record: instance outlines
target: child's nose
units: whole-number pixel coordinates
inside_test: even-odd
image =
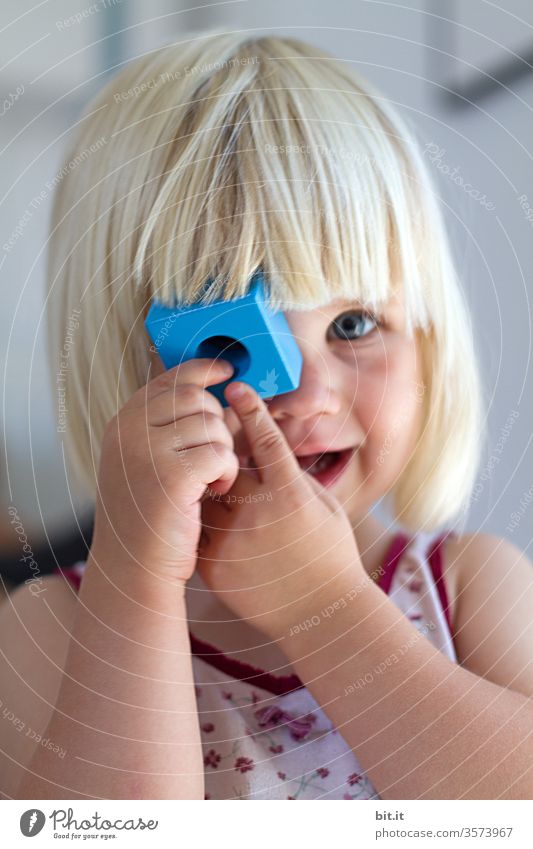
[[[333,369],[329,368],[326,361],[322,361],[319,353],[315,350],[308,353],[303,352],[303,361],[299,387],[293,391],[275,396],[267,403],[271,414],[276,420],[291,416],[295,418],[308,418],[318,415],[327,414],[334,415],[339,413],[341,406],[340,388],[338,384],[338,376]]]

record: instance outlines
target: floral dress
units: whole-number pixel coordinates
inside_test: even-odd
[[[307,689],[296,675],[276,675],[230,657],[216,647],[197,638],[189,631],[205,773],[205,799],[340,799],[351,800],[380,798],[349,746]],[[457,662],[442,571],[442,546],[450,532],[436,535],[422,533],[411,537],[403,533],[396,534],[387,552],[379,579],[381,588],[424,636],[451,661]],[[86,563],[80,562],[61,572],[78,588]]]

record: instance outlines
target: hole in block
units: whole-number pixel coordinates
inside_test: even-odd
[[[249,367],[251,360],[250,356],[244,345],[234,338],[221,335],[206,338],[199,346],[196,353],[196,357],[205,357],[220,358],[230,361],[234,367],[235,372],[231,379],[235,379],[246,372]]]

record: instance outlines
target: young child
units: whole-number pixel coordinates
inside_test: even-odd
[[[79,323],[69,353],[66,375],[65,449],[74,471],[96,496],[95,531],[86,561],[45,580],[37,597],[28,586],[17,589],[0,614],[2,692],[11,692],[9,708],[35,735],[28,735],[10,722],[1,722],[2,792],[7,798],[408,799],[533,798],[533,652],[531,564],[512,543],[487,534],[451,532],[468,507],[485,440],[483,397],[469,320],[436,198],[412,134],[385,98],[338,60],[296,39],[215,32],[156,51],[126,66],[89,105],[76,131],[56,196],[50,248],[49,305],[52,372],[57,372],[65,326],[75,309]],[[270,306],[283,310],[304,358],[299,388],[264,401],[237,379],[226,388],[227,409],[206,389],[231,375],[222,359],[195,358],[166,372],[143,327],[151,300],[205,303],[204,282],[212,278],[211,297],[240,298],[259,268],[266,277]],[[371,510],[384,499],[397,528],[382,526]]]

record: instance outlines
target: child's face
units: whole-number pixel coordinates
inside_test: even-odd
[[[353,521],[363,516],[394,484],[410,457],[421,428],[424,388],[417,332],[411,340],[406,335],[403,302],[395,297],[382,310],[380,325],[355,302],[341,301],[308,311],[288,311],[284,313],[304,358],[299,389],[272,398],[266,404],[303,468],[308,468],[302,456],[327,452],[325,469],[311,467],[309,472],[331,490]],[[234,437],[235,449],[244,468],[253,467],[247,443],[235,413],[229,408],[224,410],[226,423]],[[163,370],[162,362],[152,352],[153,376]],[[329,454],[350,448],[340,459],[341,467],[333,465],[338,458]]]

